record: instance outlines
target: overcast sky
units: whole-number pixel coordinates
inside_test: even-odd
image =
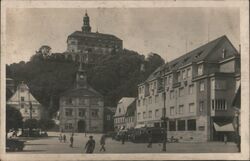
[[[142,54],[146,55],[150,52],[154,52],[162,56],[165,60],[169,61],[183,54],[187,51],[190,51],[207,42],[225,34],[237,49],[238,48],[240,35],[239,8],[156,8],[110,9],[103,8],[97,9],[88,8],[87,11],[90,17],[90,24],[94,33],[98,27],[98,32],[112,34],[122,39],[124,48],[136,51]],[[6,31],[7,45],[7,64],[18,62],[22,60],[26,61],[43,45],[48,45],[52,48],[52,52],[62,52],[66,50],[66,40],[68,35],[77,30],[81,31],[82,21],[86,9],[39,9],[7,9]]]

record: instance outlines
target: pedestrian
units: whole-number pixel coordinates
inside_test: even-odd
[[[100,153],[103,149],[104,153],[106,151],[105,146],[105,142],[106,138],[104,134],[103,134],[100,140],[100,146],[101,144]]]
[[[227,136],[228,135],[224,134],[224,143],[227,144]]]
[[[124,131],[122,134],[122,144],[125,144],[125,140],[126,134]]]
[[[63,138],[64,144],[66,141],[66,135],[64,133]]]
[[[152,135],[151,131],[148,131],[148,146],[146,147],[151,148],[152,148]]]
[[[93,136],[89,136],[89,139],[85,146],[86,152],[87,153],[93,153],[93,152],[95,148],[95,139],[94,141]]]
[[[70,147],[73,147],[73,142],[74,140],[73,135],[74,135],[73,132],[70,138]]]
[[[60,133],[59,137],[59,141],[62,142],[63,137],[62,139],[62,133]]]

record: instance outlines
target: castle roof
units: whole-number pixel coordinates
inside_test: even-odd
[[[119,39],[119,38],[113,35],[100,33],[99,32],[93,33],[95,32],[88,32],[76,31],[74,32],[67,37],[70,38],[72,37],[77,38],[82,38],[80,37],[92,38],[107,39],[120,40],[122,39]]]
[[[160,71],[163,71],[164,67],[165,68],[167,72],[178,70],[181,67],[192,63],[196,63],[200,61],[206,60],[207,56],[211,53],[218,49],[218,47],[226,41],[228,41],[230,42],[226,36],[224,35],[199,47],[167,63],[159,67],[147,78],[146,82],[154,80],[154,79],[160,75]]]

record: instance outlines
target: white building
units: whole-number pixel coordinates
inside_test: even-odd
[[[14,107],[20,111],[23,118],[23,120],[31,119],[31,118],[39,120],[40,118],[41,120],[42,106],[34,97],[30,92],[29,87],[25,84],[22,82],[23,83],[19,84],[16,91],[13,95],[7,102],[7,104],[13,107]]]

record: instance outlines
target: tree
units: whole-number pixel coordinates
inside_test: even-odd
[[[6,108],[6,131],[7,133],[10,129],[14,129],[17,130],[18,128],[22,128],[23,123],[22,119],[23,119],[21,114],[20,111],[15,108],[11,106],[7,105]]]
[[[39,120],[39,126],[42,130],[46,131],[53,128],[55,126],[55,122],[53,120],[49,119],[43,119]]]

